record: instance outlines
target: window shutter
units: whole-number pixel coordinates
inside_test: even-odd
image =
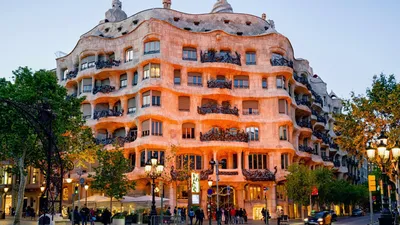
[[[282,99],[279,99],[279,113],[286,114],[286,100]]]
[[[258,101],[250,100],[252,101],[243,101],[243,109],[247,109],[251,108],[254,109],[258,109]]]
[[[152,96],[161,96],[161,92],[159,91],[157,91],[153,90],[152,92]]]
[[[128,100],[128,108],[135,108],[136,106],[136,99],[134,98],[132,98]]]
[[[92,79],[90,78],[86,78],[84,79],[83,79],[82,83],[83,81],[83,85],[92,85]]]
[[[91,105],[89,104],[83,104],[82,107],[83,115],[86,116],[90,116],[91,114]]]
[[[145,131],[150,130],[150,120],[146,120],[142,122],[142,131]]]
[[[188,110],[186,111],[190,110],[190,97],[186,96],[180,96],[178,100],[179,102],[179,110]]]

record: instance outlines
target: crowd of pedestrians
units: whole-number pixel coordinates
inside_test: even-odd
[[[95,225],[95,223],[97,219],[95,210],[93,208],[89,209],[85,204],[84,207],[83,207],[79,210],[78,206],[75,206],[74,210],[70,212],[69,217],[70,220],[73,220],[73,224],[76,225]],[[101,218],[102,223],[105,225],[111,224],[111,212],[106,208],[103,212]]]
[[[229,208],[223,209],[225,208],[219,208],[221,209],[217,209],[216,216],[217,224],[220,225],[223,223],[228,224],[242,224],[247,223],[247,214],[246,210],[241,208],[237,209],[233,208]]]

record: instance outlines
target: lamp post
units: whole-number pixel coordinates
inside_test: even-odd
[[[74,225],[74,212],[73,214],[74,208],[74,198],[75,194],[73,188],[71,188],[72,194],[72,206],[71,219],[72,225]],[[70,176],[70,172],[68,175],[68,178],[66,178],[66,182],[69,184],[71,184],[73,180],[72,179]],[[70,213],[69,211],[68,213]]]
[[[84,187],[85,191],[85,204],[87,207],[87,196],[89,187],[90,186],[86,183]]]
[[[211,201],[212,193],[208,193],[209,202],[208,206],[209,220],[209,225],[213,224],[212,223],[212,219],[211,206]],[[208,182],[209,189],[212,190],[211,187],[212,189],[212,185],[213,183],[211,179],[209,179]]]
[[[155,202],[155,179],[156,179],[161,176],[162,173],[164,169],[164,165],[158,162],[158,157],[154,155],[153,155],[150,160],[146,163],[145,167],[145,171],[147,175],[151,180],[152,178],[152,203],[151,210],[150,214],[149,225],[152,224],[152,219],[157,216],[157,214]]]
[[[220,162],[216,160],[212,160],[211,159],[210,164],[213,168],[215,165],[216,177],[216,184],[217,200],[216,204],[217,208],[217,212],[219,209],[219,184],[218,186],[219,178],[219,167],[220,165],[223,166],[226,164],[226,160],[221,160]]]
[[[367,150],[367,155],[370,161],[374,161],[381,166],[382,171],[383,189],[383,194],[382,209],[381,214],[379,220],[379,225],[392,224],[392,216],[389,208],[388,195],[388,188],[386,172],[386,166],[390,166],[391,163],[390,158],[390,151],[387,147],[387,141],[388,137],[382,131],[380,135],[377,139],[377,147],[376,149],[372,147],[371,143],[368,143]],[[400,155],[400,149],[397,144],[392,148],[392,155],[393,159],[397,159]]]

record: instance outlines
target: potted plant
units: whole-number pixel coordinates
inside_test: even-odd
[[[112,221],[112,225],[125,225],[125,214],[124,216],[121,212],[121,214],[118,214],[114,216]]]

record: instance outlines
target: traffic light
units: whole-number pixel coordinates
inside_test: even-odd
[[[75,186],[74,191],[75,194],[78,194],[78,186]]]

